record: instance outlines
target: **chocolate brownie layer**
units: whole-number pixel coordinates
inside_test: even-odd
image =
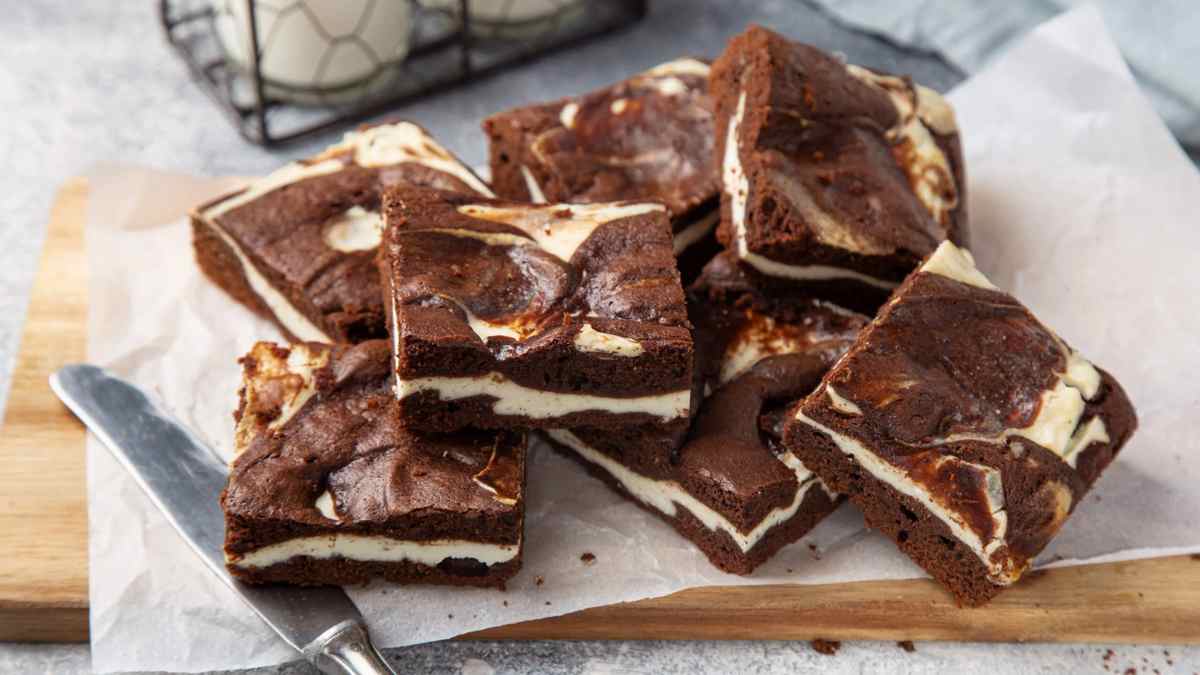
[[[404,560],[384,562],[357,561],[343,558],[321,559],[300,557],[266,567],[243,567],[237,572],[238,579],[257,584],[329,585],[345,586],[366,584],[372,579],[380,579],[399,584],[425,584],[503,588],[506,582],[520,570],[522,559],[520,551],[517,556],[507,562],[488,565],[473,559],[448,558],[433,566]]]
[[[708,63],[686,58],[665,63],[616,84],[576,97],[521,107],[492,116],[482,123],[490,143],[490,163],[494,187],[502,198],[537,202],[566,202],[659,201],[667,207],[673,226],[675,250],[686,278],[693,278],[705,261],[702,251],[713,253],[720,182],[713,156],[714,139],[712,106],[708,94]]]
[[[756,25],[732,40],[712,68],[711,89],[716,111],[717,156],[722,170],[722,212],[718,238],[763,278],[763,282],[802,288],[825,297],[835,294],[844,302],[857,296],[856,307],[871,310],[944,239],[965,243],[966,222],[962,159],[953,111],[937,93],[901,77],[888,76],[842,62],[818,49],[791,41]]]
[[[482,428],[584,426],[611,428],[650,423],[685,425],[691,406],[692,341],[664,208],[658,204],[620,203],[576,205],[534,205],[473,198],[462,194],[402,188],[387,193],[385,211],[388,224],[381,262],[392,328],[397,394],[403,419],[415,428],[443,432],[466,426]]]
[[[312,158],[290,164],[236,192],[202,205],[192,212],[193,240],[199,265],[207,276],[236,299],[257,313],[274,321],[290,340],[353,342],[387,336],[375,257],[382,230],[380,189],[391,184],[420,185],[492,196],[488,187],[418,126],[407,121],[368,127],[347,134],[344,140]]]
[[[979,605],[1016,581],[1050,540],[1137,426],[1135,411],[1117,381],[1079,355],[1009,295],[995,288],[975,267],[970,254],[946,241],[899,289],[843,359],[825,377],[820,386],[794,412],[785,430],[785,444],[837,492],[844,493],[863,511],[868,525],[885,533],[964,604]]]
[[[226,515],[226,555],[229,571],[243,580],[308,585],[358,583],[376,576],[395,581],[499,586],[519,569],[522,547],[525,435],[514,432],[462,432],[451,435],[418,435],[401,425],[390,386],[389,348],[386,341],[369,341],[350,347],[301,342],[288,348],[259,342],[242,361],[244,373],[229,480],[220,500]]]

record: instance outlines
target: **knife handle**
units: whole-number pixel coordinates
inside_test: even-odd
[[[368,632],[361,623],[354,621],[346,621],[335,626],[323,634],[303,649],[304,656],[322,672],[328,675],[396,675],[395,671],[389,666],[371,642]]]

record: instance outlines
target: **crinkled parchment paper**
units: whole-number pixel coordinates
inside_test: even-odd
[[[1115,373],[1138,406],[1142,428],[1043,556],[1042,563],[1125,559],[1200,550],[1200,420],[1195,416],[1200,399],[1200,300],[1200,227],[1200,179],[1138,90],[1094,10],[1084,8],[1049,22],[952,94],[964,132],[974,250],[984,270],[1096,363]],[[813,583],[920,576],[921,572],[878,535],[866,532],[852,508],[845,507],[801,542],[788,547],[749,579],[724,575],[666,526],[615,495],[567,461],[538,446],[530,468],[525,567],[506,592],[378,585],[350,590],[382,647],[436,640],[476,629],[712,584]],[[185,210],[231,183],[113,166],[96,169],[87,234],[91,269],[88,357],[151,389],[171,411],[226,456],[230,453],[239,357],[258,339],[280,339],[277,333],[204,280],[193,261]],[[98,443],[88,440],[92,659],[97,671],[166,669],[185,671],[253,666],[294,659],[295,655],[205,569]],[[581,564],[585,551],[597,556],[593,565]]]

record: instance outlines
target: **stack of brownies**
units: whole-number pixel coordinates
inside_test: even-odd
[[[968,254],[963,163],[953,111],[938,94],[909,80],[855,66],[756,26],[749,28],[712,64],[685,57],[596,92],[497,114],[482,123],[490,141],[490,187],[419,127],[406,121],[365,127],[319,155],[290,165],[193,213],[194,240],[200,268],[234,298],[277,323],[291,346],[258,343],[245,358],[229,484],[221,499],[227,516],[226,551],[231,572],[251,582],[345,584],[380,577],[395,581],[500,586],[520,568],[524,527],[525,457],[531,432],[636,503],[664,519],[723,570],[746,575],[847,500],[965,604],[980,604],[1018,579],[1136,428],[1135,414],[1121,387],[986,279]]]

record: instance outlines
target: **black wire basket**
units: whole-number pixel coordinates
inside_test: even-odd
[[[271,146],[377,115],[428,93],[495,73],[539,56],[630,25],[645,15],[648,0],[160,0],[160,17],[169,43],[184,61],[198,84],[210,95],[243,137],[257,144]]]

